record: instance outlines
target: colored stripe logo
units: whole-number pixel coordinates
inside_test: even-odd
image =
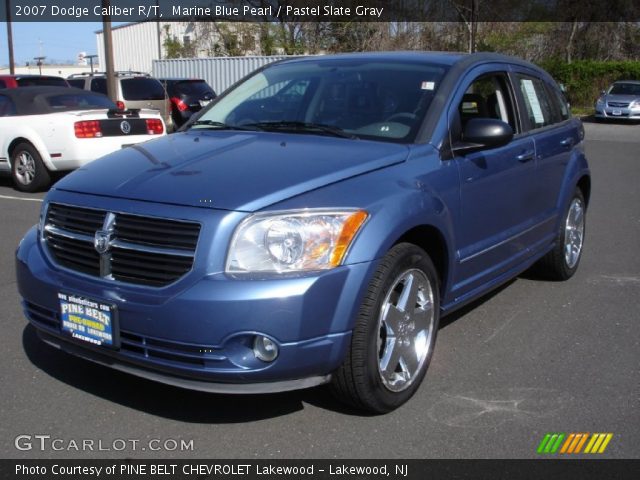
[[[537,449],[537,454],[577,454],[581,453],[588,454],[602,454],[606,449],[613,436],[613,433],[571,433],[567,434],[563,433],[547,433],[543,438]]]

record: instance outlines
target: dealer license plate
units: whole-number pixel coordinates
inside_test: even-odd
[[[96,345],[112,347],[116,345],[116,336],[117,330],[115,325],[116,315],[115,307],[98,301],[66,293],[58,293],[61,318],[61,330],[79,340]]]

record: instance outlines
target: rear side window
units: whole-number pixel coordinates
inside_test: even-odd
[[[211,88],[206,82],[197,80],[192,80],[190,81],[184,81],[178,82],[173,86],[172,90],[174,90],[175,94],[196,97],[202,97],[208,94],[216,96],[214,92]]]
[[[68,87],[68,83],[63,78],[53,77],[28,77],[24,78],[18,78],[17,83],[19,87],[32,86],[53,86]]]
[[[523,99],[525,110],[525,114],[528,118],[531,129],[541,128],[554,123],[554,110],[547,92],[544,85],[543,81],[537,78],[523,75],[517,75],[516,77]]]
[[[91,91],[107,95],[107,83],[106,78],[94,78],[91,80],[90,89]]]
[[[570,113],[569,109],[568,104],[564,96],[559,90],[559,89],[547,84],[547,88],[549,92],[549,96],[554,107],[557,117],[558,122],[566,120],[570,118]]]
[[[61,95],[51,96],[46,99],[46,101],[53,110],[74,110],[99,109],[116,109],[116,106],[109,98],[97,95],[75,94],[70,94],[68,95]]]
[[[122,91],[124,100],[136,101],[137,100],[161,100],[165,98],[164,88],[158,80],[146,77],[134,77],[136,78],[122,79],[121,82]]]
[[[84,79],[70,79],[66,81],[73,87],[77,88],[84,89],[84,85],[85,81]]]
[[[0,95],[0,117],[12,116],[16,114],[15,106],[12,100],[4,95]]]

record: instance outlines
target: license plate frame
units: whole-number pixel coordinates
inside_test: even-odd
[[[619,109],[613,109],[611,114],[614,116],[620,116],[622,115],[622,111]]]
[[[98,300],[81,295],[59,292],[58,297],[61,333],[85,344],[108,349],[119,349],[120,344],[118,308],[115,304]]]

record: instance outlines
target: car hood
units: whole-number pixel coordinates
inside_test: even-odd
[[[174,134],[112,153],[77,170],[57,183],[55,189],[98,195],[163,203],[241,211],[254,211],[317,188],[406,160],[409,150],[407,146],[387,143],[296,134],[218,131],[192,132]]]
[[[632,95],[612,94],[606,94],[605,97],[606,101],[622,102],[624,103],[625,102],[629,103],[636,100],[640,100],[640,96],[638,95]]]

